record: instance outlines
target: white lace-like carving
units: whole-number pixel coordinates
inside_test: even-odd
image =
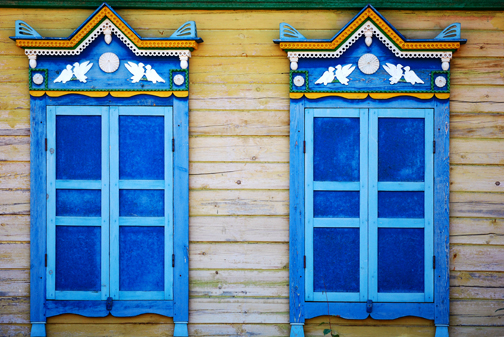
[[[330,52],[311,51],[295,52],[288,52],[287,58],[338,58],[347,50],[366,32],[372,30],[373,34],[389,49],[394,53],[394,55],[400,58],[436,58],[451,57],[452,53],[450,52],[433,52],[425,51],[427,52],[415,51],[401,51],[379,30],[376,27],[373,23],[367,22],[351,35],[349,39],[341,46],[337,50]]]
[[[70,50],[32,49],[25,49],[25,55],[50,55],[55,56],[74,55],[78,55],[92,43],[96,38],[102,34],[105,29],[109,29],[137,56],[184,56],[191,57],[191,52],[188,50],[157,50],[153,49],[145,50],[139,50],[116,26],[108,19],[94,29],[90,35],[74,49]]]

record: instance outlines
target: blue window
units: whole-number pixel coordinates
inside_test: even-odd
[[[306,266],[305,301],[361,302],[433,302],[433,292],[433,109],[305,109],[305,133],[306,145],[305,168],[305,244]]]
[[[173,300],[173,154],[172,150],[173,128],[172,107],[70,106],[48,106],[47,111],[47,239],[46,299],[51,300]]]

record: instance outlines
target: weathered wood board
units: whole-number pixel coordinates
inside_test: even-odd
[[[357,13],[345,10],[279,11],[202,11],[119,10],[120,14],[144,37],[168,36],[185,21],[196,20],[199,34],[205,41],[190,59],[190,214],[190,336],[288,336],[288,277],[289,133],[288,58],[271,40],[278,37],[278,24],[283,21],[292,25],[308,38],[330,38]],[[451,258],[451,299],[450,334],[454,336],[483,337],[504,336],[503,311],[494,312],[504,306],[504,151],[504,13],[485,11],[451,11],[387,10],[380,12],[408,38],[433,38],[451,22],[462,22],[462,37],[469,40],[451,61],[451,218],[450,222]],[[91,10],[19,9],[1,8],[0,17],[0,336],[29,336],[29,124],[28,59],[8,37],[14,35],[14,20],[24,20],[45,36],[67,36],[91,14]],[[137,317],[92,319],[73,314],[48,319],[48,336],[172,336],[174,320],[156,315],[142,315]],[[410,318],[389,321],[347,321],[331,317],[341,336],[434,336],[434,327],[432,321]],[[328,316],[307,321],[305,328],[308,336],[322,336]]]

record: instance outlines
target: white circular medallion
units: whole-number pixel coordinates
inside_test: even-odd
[[[39,73],[37,73],[33,75],[32,79],[35,84],[39,85],[43,83],[44,81],[44,76]]]
[[[304,85],[305,81],[305,79],[301,76],[297,75],[299,76],[297,76],[293,79],[293,83],[298,87],[300,87]]]
[[[438,76],[437,78],[436,76],[435,82],[436,86],[440,88],[444,87],[446,84],[446,79],[442,76]]]
[[[102,54],[99,59],[99,66],[101,70],[107,73],[111,73],[115,72],[118,68],[120,64],[120,61],[117,55],[113,53],[109,52]]]
[[[179,86],[183,84],[185,81],[185,79],[183,75],[178,74],[174,76],[173,80],[174,84],[179,85]]]
[[[368,75],[373,74],[378,70],[380,64],[378,59],[375,55],[368,53],[361,56],[358,62],[358,66],[361,72]]]

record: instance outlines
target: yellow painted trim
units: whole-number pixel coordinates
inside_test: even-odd
[[[159,40],[142,40],[116,15],[108,8],[104,7],[83,27],[79,30],[71,40],[51,40],[29,39],[24,39],[16,40],[16,45],[25,48],[29,47],[42,48],[59,48],[63,49],[68,48],[73,48],[91,31],[95,28],[104,17],[106,17],[118,27],[138,48],[148,48],[165,49],[172,48],[185,49],[192,48],[197,49],[198,45],[197,41],[179,40],[175,41]]]
[[[305,96],[309,99],[317,99],[317,98],[333,96],[341,97],[349,99],[365,99],[368,95],[368,93],[305,93]]]
[[[405,96],[413,97],[421,99],[429,99],[435,96],[439,99],[448,99],[451,95],[448,93],[409,93],[400,92],[396,93],[290,93],[290,99],[299,99],[304,96],[310,99],[318,99],[318,98],[334,96],[341,97],[349,99],[364,99],[369,96],[374,99],[388,99],[396,97]]]
[[[434,95],[433,93],[369,93],[370,97],[374,99],[387,99],[395,97],[406,96],[415,97],[421,99],[429,99],[435,96]]]
[[[30,95],[34,97],[39,97],[43,96],[46,92],[44,91],[30,91]]]
[[[304,95],[304,93],[290,93],[290,98],[293,99],[299,99],[303,97]]]
[[[360,26],[364,21],[369,20],[373,21],[383,32],[403,50],[452,50],[460,48],[460,42],[410,42],[406,43],[394,30],[394,29],[383,20],[370,7],[361,14],[361,15],[354,19],[352,23],[331,42],[323,42],[319,43],[311,42],[280,42],[280,49],[297,50],[334,50]]]
[[[110,95],[114,97],[121,97],[123,98],[130,97],[138,95],[143,95],[145,94],[160,97],[169,97],[172,95],[172,91],[117,91],[113,91],[109,93],[111,94]]]
[[[175,91],[173,92],[176,97],[183,98],[188,97],[188,91]]]
[[[436,93],[435,96],[439,99],[449,99],[450,97],[450,93]]]
[[[138,95],[148,95],[160,97],[170,97],[173,93],[177,97],[188,97],[188,91],[178,91],[174,92],[170,91],[110,91],[112,92],[104,91],[30,91],[30,95],[36,97],[40,97],[46,94],[50,97],[60,97],[66,95],[73,94],[77,94],[86,96],[91,97],[105,97],[109,94],[114,97],[124,97],[122,98],[130,97]]]

